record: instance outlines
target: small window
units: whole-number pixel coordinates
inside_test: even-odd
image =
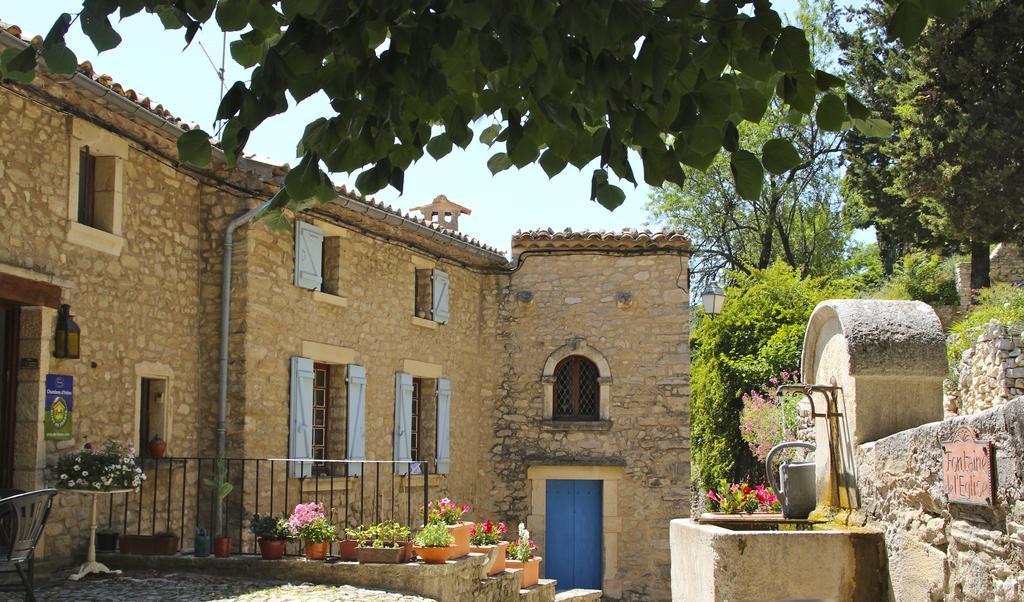
[[[167,413],[166,401],[167,379],[142,377],[140,385],[139,439],[137,448],[142,456],[150,456],[150,442],[157,436],[166,441],[169,437],[166,421]]]
[[[92,227],[94,222],[96,166],[96,158],[90,154],[89,146],[84,146],[80,149],[79,164],[78,214],[77,222]]]
[[[79,153],[79,164],[77,222],[83,225],[108,232],[114,233],[114,210],[115,200],[114,196],[116,161],[115,157],[96,156],[88,145],[81,147]]]
[[[415,269],[415,317],[430,320],[443,324],[447,324],[449,319],[449,273],[436,269]]]
[[[316,460],[323,460],[328,457],[330,425],[331,395],[330,365],[314,362],[313,403],[312,442],[312,457]],[[314,465],[321,468],[324,466],[322,462]]]
[[[411,460],[416,461],[434,461],[435,453],[436,429],[436,399],[437,383],[436,379],[413,378],[412,410],[410,424],[410,438]]]
[[[431,319],[431,313],[432,297],[431,274],[432,270],[428,269],[416,269],[415,276],[415,315],[420,318],[427,319]]]
[[[553,399],[553,418],[565,420],[595,420],[599,419],[600,391],[597,366],[584,356],[567,356],[556,366]]]
[[[337,296],[341,296],[341,236],[325,236],[323,240],[322,265],[323,276],[322,285],[322,292]]]

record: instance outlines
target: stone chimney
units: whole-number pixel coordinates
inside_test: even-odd
[[[455,230],[459,230],[458,221],[461,214],[470,215],[472,210],[451,201],[445,195],[439,195],[429,204],[413,208],[409,211],[419,211],[428,222],[435,223],[446,229]]]

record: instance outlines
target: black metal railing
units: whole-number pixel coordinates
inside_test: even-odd
[[[288,517],[298,503],[321,502],[332,523],[338,526],[340,540],[344,529],[391,519],[414,528],[414,520],[426,521],[429,496],[429,463],[424,461],[368,461],[249,458],[224,458],[225,480],[233,484],[233,490],[223,501],[223,535],[232,538],[232,553],[249,554],[258,552],[256,538],[249,531],[249,520],[254,513]],[[105,527],[118,533],[144,535],[170,533],[178,536],[179,551],[193,549],[196,528],[202,528],[215,537],[217,503],[211,488],[203,482],[213,476],[218,460],[212,457],[169,457],[141,460],[147,478],[138,491],[108,496]],[[302,553],[297,543],[289,546],[289,553]],[[397,475],[399,466],[406,474]]]

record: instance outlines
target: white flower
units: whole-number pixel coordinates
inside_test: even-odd
[[[82,476],[85,477],[89,475],[88,471],[82,471]]]
[[[61,474],[60,477],[61,480],[66,480],[69,478],[67,474]]]
[[[77,464],[74,466],[74,470],[76,471],[80,471],[81,470],[81,466]]]
[[[94,487],[97,489],[99,489],[101,488],[101,484],[99,483],[94,483]]]

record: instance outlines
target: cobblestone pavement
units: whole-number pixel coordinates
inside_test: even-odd
[[[428,598],[349,586],[333,586],[205,575],[189,573],[159,573],[151,571],[128,571],[118,576],[91,576],[79,582],[63,581],[37,581],[35,593],[39,602],[146,602],[169,601],[210,602],[214,601],[261,602],[343,601],[420,602],[430,602]],[[18,592],[0,592],[0,601],[7,602],[19,601],[25,599]]]

